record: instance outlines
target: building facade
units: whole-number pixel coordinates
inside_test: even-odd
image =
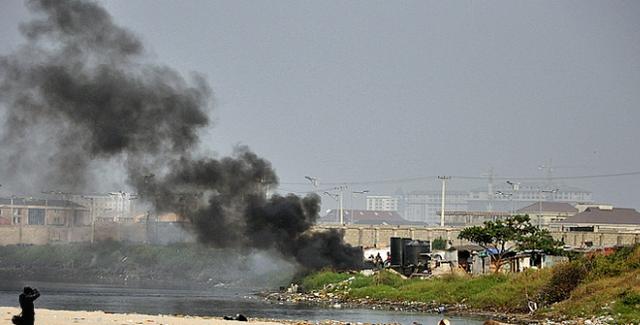
[[[413,191],[404,195],[404,211],[402,211],[404,218],[410,221],[432,224],[439,224],[440,220],[439,211],[441,210],[442,196],[442,191]],[[468,211],[468,203],[469,193],[465,191],[447,191],[445,195],[445,211],[449,210],[454,211]]]
[[[112,193],[101,194],[70,195],[70,200],[73,202],[88,208],[90,218],[98,222],[110,222],[129,223],[134,222],[134,217],[136,210],[136,204],[137,197],[135,194],[124,192],[110,192]]]
[[[64,200],[32,199],[33,198],[0,198],[0,225],[27,226],[54,226],[67,227],[82,226],[90,224],[89,212],[87,208],[70,201]]]
[[[399,203],[399,198],[392,196],[366,196],[366,210],[371,211],[398,211]]]
[[[545,227],[552,223],[560,221],[577,214],[579,210],[571,204],[564,202],[552,202],[540,201],[540,202],[531,204],[516,211],[516,214],[525,215],[529,215],[532,224]]]
[[[551,224],[550,229],[554,231],[565,232],[607,232],[611,233],[620,232],[632,232],[640,234],[640,213],[634,209],[628,208],[617,208],[610,205],[594,205],[592,206],[578,206],[580,212]]]
[[[512,185],[505,183],[499,183],[491,186],[492,192],[485,188],[477,188],[469,192],[468,206],[470,210],[479,211],[509,211],[514,212],[520,209],[538,202],[565,202],[573,205],[585,202],[592,202],[592,192],[575,187],[561,184],[532,183]]]

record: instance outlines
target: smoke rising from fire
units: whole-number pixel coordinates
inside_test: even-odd
[[[310,229],[318,217],[319,197],[313,195],[302,198],[292,195],[266,198],[265,193],[277,183],[277,177],[270,163],[244,147],[237,148],[232,156],[219,159],[197,156],[193,153],[199,143],[198,132],[210,124],[212,91],[203,77],[194,74],[187,80],[171,68],[146,62],[142,42],[131,32],[114,24],[110,15],[96,3],[74,0],[32,0],[26,4],[37,17],[19,27],[27,42],[16,52],[0,58],[0,97],[5,123],[1,141],[4,147],[2,176],[10,186],[32,192],[45,188],[58,188],[79,193],[93,187],[95,165],[113,160],[122,162],[130,183],[145,200],[153,204],[157,213],[175,212],[188,218],[201,242],[220,247],[237,247],[275,249],[311,269],[326,266],[353,267],[360,261],[360,250],[344,245],[338,232],[311,233]]]

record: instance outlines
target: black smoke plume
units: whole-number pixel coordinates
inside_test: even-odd
[[[197,157],[192,153],[199,143],[198,132],[210,124],[211,90],[205,79],[195,74],[188,81],[171,68],[146,62],[143,43],[131,32],[114,24],[109,13],[96,3],[76,0],[31,0],[26,5],[37,17],[19,27],[27,42],[14,53],[0,58],[0,102],[5,123],[2,134],[4,183],[15,189],[34,191],[44,188],[57,188],[75,192],[91,189],[95,178],[95,164],[107,161],[121,162],[131,186],[160,213],[172,211],[189,219],[201,242],[219,247],[275,249],[310,269],[331,266],[343,268],[357,267],[361,259],[361,251],[344,244],[338,232],[314,233],[310,230],[318,216],[320,199],[314,195],[303,198],[292,195],[266,197],[267,191],[277,185],[277,177],[269,162],[259,157],[245,147],[239,147],[232,156],[219,159]]]

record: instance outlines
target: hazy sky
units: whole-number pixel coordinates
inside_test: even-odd
[[[214,126],[206,132],[204,147],[222,154],[230,152],[233,144],[246,144],[273,163],[285,188],[302,192],[311,186],[288,183],[305,183],[304,175],[318,176],[323,183],[389,179],[430,175],[457,175],[480,176],[492,166],[497,176],[544,176],[537,167],[551,158],[557,167],[553,175],[596,175],[640,170],[640,129],[640,1],[624,1],[242,1],[224,1],[102,1],[116,22],[142,37],[151,60],[174,67],[186,74],[194,70],[206,76],[215,93]],[[594,200],[640,209],[640,175],[621,177],[566,181],[594,192]],[[16,26],[29,15],[21,1],[0,1],[0,55],[14,50],[23,41]],[[438,187],[437,178],[420,182],[365,185],[379,195],[401,186],[410,189]],[[471,184],[451,181],[452,188],[486,185],[481,180]]]

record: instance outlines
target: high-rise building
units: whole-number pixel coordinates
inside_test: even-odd
[[[592,202],[592,192],[577,187],[560,184],[544,184],[540,183],[520,184],[515,188],[507,183],[503,184],[494,185],[493,190],[496,192],[489,194],[486,188],[480,188],[469,191],[469,196],[468,209],[476,211],[514,211],[534,203],[543,202],[563,202],[572,204]]]
[[[89,212],[91,218],[97,221],[124,222],[132,222],[135,209],[135,201],[137,198],[135,194],[123,192],[111,192],[113,193],[99,194],[71,195],[70,200],[88,208]]]
[[[366,210],[373,211],[398,211],[398,198],[393,196],[366,196]]]
[[[412,191],[404,195],[404,206],[403,217],[407,220],[432,224],[440,224],[440,219],[439,212],[441,208],[442,198],[442,191]],[[465,191],[447,191],[445,195],[445,211],[467,211],[468,205],[469,192]]]

